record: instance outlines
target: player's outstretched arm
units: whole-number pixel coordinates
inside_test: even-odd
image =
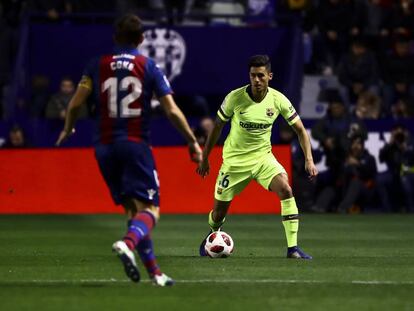
[[[318,172],[313,160],[312,152],[311,148],[310,139],[308,134],[301,120],[299,118],[299,120],[295,122],[292,126],[295,131],[297,135],[303,152],[305,157],[305,169],[308,174],[309,174],[309,178],[312,179],[317,176]]]
[[[202,159],[202,152],[200,147],[184,115],[175,102],[172,96],[169,94],[159,98],[162,107],[165,112],[167,117],[170,121],[177,129],[181,133],[188,143],[191,160],[197,163],[200,163]]]
[[[208,136],[203,150],[203,155],[202,160],[197,170],[197,173],[203,177],[207,176],[209,173],[209,163],[208,158],[211,151],[217,142],[221,134],[223,128],[225,124],[218,116],[215,121],[213,129],[211,132]]]
[[[74,126],[80,111],[81,105],[85,103],[87,99],[91,92],[91,89],[85,87],[81,85],[78,86],[76,91],[69,103],[65,121],[64,129],[61,132],[56,143],[56,146],[60,146],[65,140],[75,132]]]

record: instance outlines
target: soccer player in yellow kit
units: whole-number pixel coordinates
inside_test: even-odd
[[[209,154],[220,136],[225,123],[231,120],[231,129],[223,147],[223,162],[216,180],[214,208],[209,214],[209,224],[212,231],[217,231],[222,225],[233,198],[243,190],[253,178],[264,188],[277,194],[281,200],[281,208],[282,220],[287,240],[287,258],[312,259],[310,255],[303,252],[297,245],[297,236],[299,224],[299,214],[286,171],[271,152],[271,128],[280,113],[296,133],[305,156],[305,169],[312,180],[318,173],[312,156],[309,136],[300,118],[292,104],[283,94],[269,86],[269,82],[272,78],[271,65],[268,55],[258,55],[251,57],[249,63],[250,84],[234,90],[227,95],[217,113],[214,128],[208,137],[203,152],[203,159],[196,172],[203,177],[209,174]],[[204,249],[205,239],[200,246],[200,256],[206,256]]]

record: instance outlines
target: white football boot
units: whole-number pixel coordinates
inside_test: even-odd
[[[124,269],[127,276],[134,282],[139,282],[140,280],[140,275],[136,262],[134,253],[128,247],[124,241],[120,240],[120,241],[115,242],[112,247],[113,252],[115,252],[118,256],[124,266]]]
[[[174,285],[175,281],[164,273],[160,274],[162,275],[155,275],[151,278],[154,285],[163,287],[166,286],[170,286]]]

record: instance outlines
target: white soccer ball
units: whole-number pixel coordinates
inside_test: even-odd
[[[217,231],[211,233],[206,239],[205,250],[208,255],[212,258],[224,258],[228,257],[232,254],[234,247],[234,243],[230,235],[225,232],[221,231]]]

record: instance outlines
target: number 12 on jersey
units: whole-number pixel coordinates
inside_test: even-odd
[[[128,76],[123,78],[118,82],[118,78],[114,77],[109,78],[104,81],[102,85],[102,91],[103,93],[107,91],[108,95],[108,105],[109,117],[114,118],[118,117],[118,91],[129,91],[129,93],[120,100],[119,110],[119,117],[124,118],[136,117],[141,115],[142,109],[140,108],[131,108],[130,105],[140,97],[142,93],[142,85],[141,81],[137,78],[132,76]]]

